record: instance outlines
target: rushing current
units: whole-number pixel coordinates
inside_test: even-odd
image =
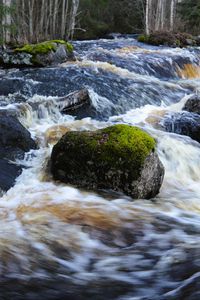
[[[200,300],[200,145],[188,137],[165,132],[162,123],[165,116],[171,113],[181,111],[187,99],[193,94],[200,92],[200,48],[177,49],[145,46],[130,37],[106,40],[74,42],[76,61],[64,63],[58,67],[35,69],[20,69],[0,70],[0,109],[15,111],[22,124],[27,128],[39,145],[39,149],[27,153],[23,163],[26,167],[21,175],[17,178],[15,186],[0,198],[0,300],[33,300],[37,299],[56,300],[166,300],[171,299]],[[93,130],[119,123],[140,126],[156,138],[158,154],[165,168],[164,182],[158,196],[151,200],[135,200],[122,195],[105,192],[91,192],[53,181],[49,172],[48,163],[53,146],[65,132],[72,130]],[[72,92],[83,88],[88,88],[92,104],[90,108],[78,112],[77,116],[62,114],[59,110],[58,99]]]

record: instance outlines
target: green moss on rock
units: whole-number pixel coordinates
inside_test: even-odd
[[[65,43],[67,51],[70,53],[72,53],[74,49],[72,44],[68,42]]]
[[[27,44],[22,47],[18,48],[15,49],[15,52],[24,52],[33,55],[33,56],[36,55],[40,54],[40,55],[49,53],[51,51],[56,51],[57,45],[62,44],[60,45],[65,45],[66,47],[67,52],[72,53],[73,51],[73,47],[70,43],[63,40],[52,40],[50,41],[46,41],[41,43],[35,44]]]
[[[87,132],[69,132],[63,139],[63,143],[65,143],[65,139],[71,139],[76,147],[76,149],[82,147],[86,147],[90,154],[95,154],[97,160],[107,162],[113,166],[118,166],[123,159],[125,164],[129,165],[129,163],[139,166],[143,163],[148,154],[154,149],[155,145],[155,140],[146,133],[140,129],[136,127],[132,127],[127,125],[115,125],[96,132],[89,133]],[[122,159],[119,161],[115,160],[118,158]]]
[[[60,143],[64,146],[67,141],[71,141],[77,151],[82,150],[79,148],[85,147],[90,154],[90,155],[95,154],[97,159],[107,162],[113,165],[120,164],[115,158],[120,158],[125,160],[127,165],[130,163],[136,165],[142,165],[145,159],[149,154],[155,147],[155,140],[148,134],[137,127],[135,127],[119,124],[121,125],[116,125],[94,132],[69,132],[61,139]]]
[[[141,34],[138,38],[138,41],[144,43],[148,43],[149,41],[149,36],[144,34],[142,36]]]

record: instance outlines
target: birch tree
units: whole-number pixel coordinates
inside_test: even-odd
[[[2,8],[3,12],[2,13],[2,38],[4,43],[9,43],[11,39],[11,0],[3,0],[2,5],[3,5]]]
[[[145,21],[145,30],[147,35],[151,34],[150,33],[150,27],[149,20],[150,12],[151,4],[151,0],[146,0],[146,6]]]
[[[73,38],[74,34],[75,26],[75,21],[79,5],[79,0],[72,0],[72,2],[70,14],[69,22],[68,35],[68,39],[69,37]]]
[[[175,8],[176,2],[175,0],[171,0],[170,13],[170,30],[173,31],[174,27],[175,12]]]

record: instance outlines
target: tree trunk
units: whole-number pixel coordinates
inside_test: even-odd
[[[57,21],[58,7],[58,0],[54,0],[54,4],[53,17],[53,29],[52,27],[53,31],[52,29],[53,38],[56,38],[56,25]]]
[[[171,0],[170,13],[170,30],[173,31],[174,29],[174,25],[175,13],[176,5],[175,1],[176,2],[175,0]]]
[[[11,4],[11,0],[3,0],[3,4],[5,11],[3,15],[2,21],[3,33],[3,42],[6,44],[10,42],[11,40],[11,15],[10,10]]]
[[[62,7],[62,16],[61,20],[62,18],[61,25],[61,38],[64,39],[66,35],[67,19],[68,10],[69,2],[68,0],[63,0]]]
[[[68,39],[69,37],[73,38],[75,26],[75,22],[78,9],[79,5],[79,0],[72,0],[72,3],[70,17],[69,28]]]
[[[155,30],[157,31],[161,29],[161,25],[162,21],[161,18],[162,20],[162,11],[163,1],[165,0],[158,0],[156,13],[156,17]]]
[[[145,22],[145,31],[148,36],[150,33],[149,22],[150,8],[150,0],[146,0],[146,7]]]
[[[44,31],[44,29],[47,24],[44,23],[45,18],[46,14],[46,9],[45,5],[46,1],[45,0],[41,0],[41,5],[40,20],[40,24],[39,29],[38,31],[40,36],[42,36],[42,34]]]
[[[28,10],[29,14],[28,12],[29,18],[29,40],[30,40],[34,38],[33,35],[34,34],[33,31],[34,33],[33,26],[33,14],[34,4],[34,0],[28,0]]]

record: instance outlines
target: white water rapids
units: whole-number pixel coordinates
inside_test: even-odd
[[[15,103],[16,90],[2,96],[2,109],[13,109],[17,111],[20,120],[30,131],[40,148],[27,154],[23,162],[27,167],[17,179],[15,186],[0,198],[0,299],[59,299],[80,300],[93,299],[97,300],[186,299],[200,299],[200,248],[200,144],[187,137],[165,132],[161,125],[162,119],[168,112],[179,112],[190,95],[200,91],[199,53],[189,49],[144,48],[131,39],[120,39],[115,41],[83,42],[76,42],[77,52],[82,60],[72,63],[63,64],[59,68],[46,70],[53,76],[54,86],[51,87],[51,79],[43,80],[34,74],[43,71],[26,70],[21,74],[19,70],[2,71],[2,80],[8,79],[23,82],[23,86],[18,92],[26,91],[26,103]],[[70,130],[93,130],[117,123],[122,123],[139,126],[146,130],[156,138],[158,154],[165,167],[164,182],[159,194],[155,199],[134,201],[126,196],[113,194],[106,192],[99,193],[77,189],[72,186],[53,181],[49,172],[48,163],[52,147],[64,133]],[[72,116],[61,114],[56,104],[57,96],[56,92],[62,81],[63,89],[69,87],[68,93],[74,89],[73,84],[88,87],[96,114],[79,120]],[[44,94],[34,90],[41,85],[45,90]],[[106,118],[95,118],[103,112]],[[47,93],[48,81],[52,92]],[[66,77],[63,72],[71,72]],[[37,105],[37,109],[33,109],[33,103]],[[134,108],[131,101],[137,102]],[[178,65],[180,59],[184,61]]]

